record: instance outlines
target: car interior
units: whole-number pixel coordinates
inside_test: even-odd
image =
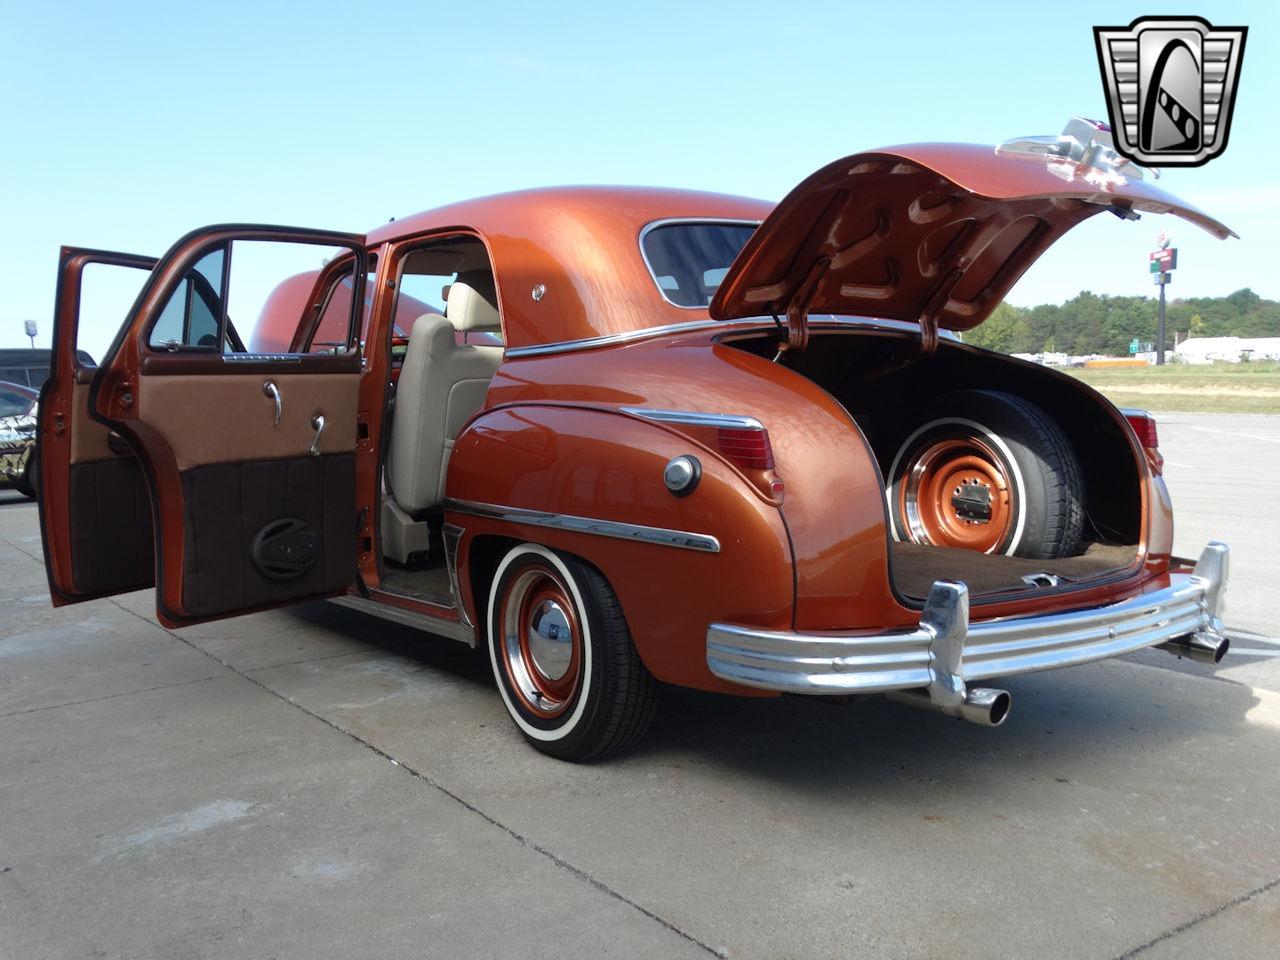
[[[426,304],[429,309],[412,322],[390,402],[390,428],[383,473],[383,495],[380,520],[383,589],[431,602],[452,605],[441,537],[446,473],[453,442],[464,425],[483,404],[491,380],[502,361],[501,328],[493,274],[486,249],[478,239],[469,237],[440,241],[410,253],[402,260],[397,297]]]

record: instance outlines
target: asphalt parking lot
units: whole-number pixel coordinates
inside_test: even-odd
[[[1014,713],[995,731],[877,701],[841,708],[796,699],[762,702],[668,690],[656,728],[638,752],[600,765],[569,766],[539,756],[517,739],[481,661],[457,645],[323,603],[171,632],[154,623],[150,592],[53,611],[48,601],[35,508],[9,491],[0,498],[0,957],[699,957],[1191,958],[1275,956],[1280,938],[1280,665],[1272,579],[1280,536],[1280,417],[1168,415],[1159,424],[1183,555],[1215,536],[1233,545],[1227,624],[1238,631],[1233,656],[1217,671],[1158,652],[1010,681]]]

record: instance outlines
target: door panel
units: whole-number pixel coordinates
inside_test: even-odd
[[[85,268],[97,264],[129,271],[151,271],[155,258],[105,251],[63,248],[60,255],[50,375],[42,389],[39,415],[36,477],[43,543],[51,596],[55,606],[142,588],[153,584],[154,550],[153,526],[145,476],[139,463],[123,443],[109,444],[110,428],[90,416],[90,381],[95,370],[77,350]]]
[[[218,371],[211,374],[139,377],[137,392],[138,417],[172,450],[179,471],[195,466],[242,460],[258,460],[308,455],[318,430],[311,424],[316,414],[326,417],[317,447],[320,454],[354,452],[356,432],[355,416],[359,379],[356,373],[304,373],[278,369],[274,372],[246,374]],[[280,396],[280,422],[275,421],[275,401],[264,389],[271,382]],[[212,429],[209,410],[218,410],[217,419],[225,422],[225,428]],[[199,404],[190,402],[192,397],[200,397]]]
[[[185,237],[159,262],[92,384],[92,408],[97,419],[112,424],[136,452],[150,484],[156,529],[157,612],[162,622],[174,626],[340,593],[354,583],[356,550],[355,465],[357,402],[361,373],[354,302],[347,349],[324,355],[248,354],[228,315],[238,305],[272,302],[271,281],[285,282],[297,269],[263,279],[262,269],[242,270],[241,250],[308,245],[317,261],[336,245],[351,264],[353,288],[361,295],[367,272],[362,237],[278,227],[209,227]],[[321,291],[297,304],[299,327],[313,320]],[[258,314],[251,308],[238,318],[246,334]],[[250,281],[237,287],[237,270]],[[297,257],[275,257],[293,265]]]
[[[355,559],[354,450],[338,454],[216,463],[192,467],[182,472],[184,551],[181,587],[183,611],[192,618],[205,618],[233,611],[261,608],[296,598],[342,592],[353,581]]]

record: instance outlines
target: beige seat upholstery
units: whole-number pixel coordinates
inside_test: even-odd
[[[449,288],[445,315],[428,314],[418,318],[412,328],[398,384],[392,419],[388,466],[389,485],[393,501],[410,515],[442,504],[449,456],[459,430],[483,404],[491,380],[502,360],[503,347],[459,344],[454,331],[500,333],[500,322],[492,273],[486,269],[462,272]]]

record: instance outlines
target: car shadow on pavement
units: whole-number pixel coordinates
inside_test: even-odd
[[[1250,686],[1205,675],[1190,677],[1162,669],[1111,662],[1013,679],[1004,685],[1013,695],[1013,710],[1001,728],[985,728],[937,713],[892,703],[878,696],[840,703],[795,697],[754,700],[666,687],[661,710],[647,740],[638,749],[636,756],[661,754],[730,769],[734,774],[787,783],[788,787],[817,791],[865,790],[879,780],[887,786],[905,779],[935,783],[948,778],[953,787],[978,770],[1015,777],[1030,769],[1086,770],[1105,754],[1150,762],[1179,742],[1203,744],[1237,736],[1248,712],[1260,702]]]
[[[322,602],[303,605],[285,610],[286,614],[311,628],[320,629],[365,646],[368,653],[390,654],[449,675],[453,678],[480,687],[494,687],[490,666],[483,649],[475,650],[456,640],[425,634],[422,630],[330,603]]]
[[[656,719],[646,738],[631,752],[603,762],[622,769],[631,764],[702,765],[815,793],[873,787],[879,780],[887,790],[902,780],[960,783],[976,771],[1004,776],[1052,768],[1059,771],[1084,770],[1103,755],[1152,761],[1180,742],[1201,744],[1239,735],[1247,713],[1260,702],[1249,686],[1213,676],[1208,667],[1191,674],[1122,660],[1010,679],[1006,686],[1013,696],[1013,710],[1003,726],[993,729],[871,697],[840,703],[802,697],[748,698],[663,686]],[[474,651],[462,644],[331,604],[313,604],[291,612],[306,624],[356,640],[371,654],[391,654],[496,698],[490,665],[483,649]],[[428,673],[419,682],[432,683]]]
[[[36,506],[36,501],[24,495],[10,486],[0,485],[0,509],[11,507],[24,506]]]

